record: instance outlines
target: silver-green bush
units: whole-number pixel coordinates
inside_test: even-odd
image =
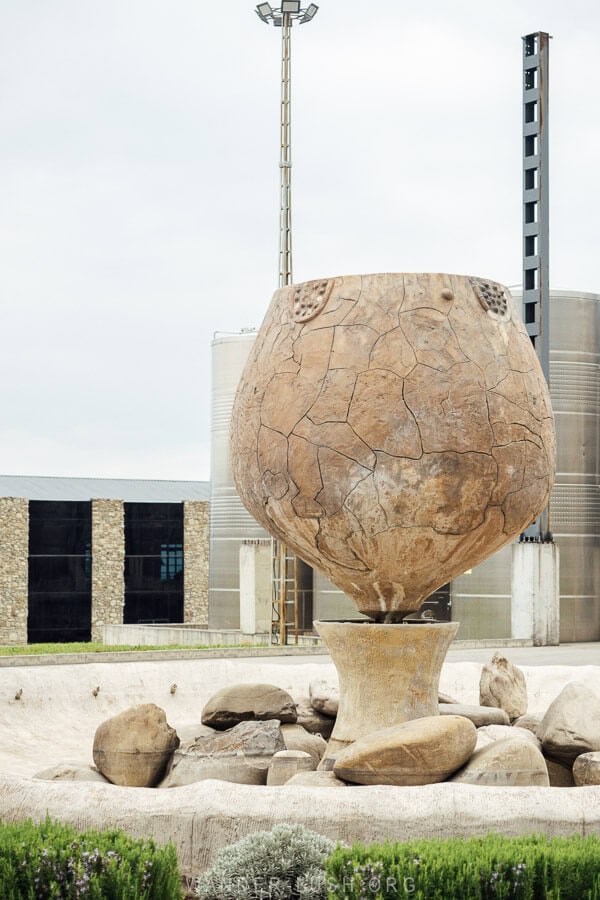
[[[278,825],[271,831],[258,832],[218,851],[212,868],[199,877],[196,887],[196,894],[203,900],[325,900],[327,893],[324,869],[324,859],[336,848],[336,843],[300,825]]]

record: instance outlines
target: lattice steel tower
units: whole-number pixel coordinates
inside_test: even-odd
[[[549,33],[537,32],[523,37],[523,316],[526,327],[541,364],[545,378],[549,384],[549,344],[549,206],[548,87]],[[549,513],[547,507],[525,533],[525,539],[549,541]]]

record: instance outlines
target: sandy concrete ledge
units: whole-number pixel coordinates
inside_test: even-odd
[[[120,827],[135,837],[153,837],[157,843],[175,842],[183,876],[197,875],[209,865],[216,850],[246,835],[285,822],[303,824],[334,840],[371,842],[377,840],[481,835],[493,830],[510,836],[544,832],[549,835],[600,834],[600,787],[576,788],[501,788],[446,784],[417,787],[367,787],[342,789],[286,787],[265,788],[208,781],[170,790],[119,788],[101,784],[39,782],[0,775],[0,818],[8,821],[45,819],[46,814],[80,828]]]
[[[360,787],[340,789],[288,787],[257,787],[208,781],[169,790],[123,788],[101,784],[34,781],[33,774],[56,763],[78,761],[91,764],[94,729],[106,718],[136,704],[153,702],[165,709],[168,721],[185,737],[192,737],[204,704],[217,689],[238,682],[270,682],[289,691],[296,700],[307,695],[310,680],[337,678],[332,662],[224,658],[163,660],[110,664],[100,663],[0,668],[0,818],[9,821],[42,820],[46,814],[81,828],[115,826],[137,837],[153,836],[158,842],[175,841],[183,874],[195,875],[208,865],[215,850],[249,833],[283,822],[301,822],[334,839],[365,841],[482,834],[491,830],[511,835],[544,832],[549,834],[600,833],[600,787],[574,788],[501,788],[448,784],[413,787]],[[521,666],[527,682],[530,712],[542,712],[569,681],[600,684],[600,666],[588,666]],[[463,703],[478,703],[481,662],[445,662],[439,688]]]
[[[32,776],[42,769],[60,763],[78,761],[92,764],[92,747],[95,730],[102,721],[130,707],[143,703],[154,703],[165,710],[168,722],[185,738],[193,737],[193,729],[200,723],[202,707],[217,690],[237,682],[268,682],[289,691],[295,699],[308,696],[309,682],[320,678],[338,680],[333,662],[316,662],[309,657],[301,661],[258,658],[187,659],[133,662],[110,665],[103,663],[56,665],[41,667],[0,668],[0,772],[13,775]],[[574,680],[600,685],[600,666],[522,666],[526,678],[530,712],[543,712],[566,684]],[[446,662],[442,670],[439,689],[463,703],[478,704],[479,682],[482,664],[471,662]]]

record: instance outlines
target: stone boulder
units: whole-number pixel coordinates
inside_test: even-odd
[[[495,653],[490,663],[483,666],[480,681],[480,705],[486,707],[495,707],[505,710],[511,721],[527,713],[527,692],[525,679],[523,673],[501,654]]]
[[[575,787],[575,782],[573,775],[573,767],[565,764],[546,756],[545,759],[548,772],[550,787]]]
[[[284,690],[274,685],[257,683],[247,684],[242,683],[231,685],[222,689],[212,696],[203,708],[201,716],[202,724],[221,730],[229,729],[243,721],[254,720],[269,720],[276,719],[283,723],[295,723],[297,719],[296,705],[290,695]]]
[[[286,750],[299,750],[309,753],[313,760],[316,768],[324,754],[327,746],[326,741],[319,735],[310,734],[301,725],[281,725],[281,730],[285,744]]]
[[[61,763],[46,769],[33,776],[34,779],[39,780],[81,782],[93,782],[112,783],[94,767],[85,763]]]
[[[457,704],[458,702],[456,699],[442,692],[438,692],[438,704]]]
[[[515,719],[512,723],[513,726],[529,730],[537,736],[537,733],[542,720],[542,716],[529,713]]]
[[[165,778],[156,786],[160,789],[174,788],[202,781],[213,780],[239,784],[254,785],[266,785],[267,769],[246,764],[243,760],[219,756],[191,757],[184,752],[173,761],[178,764],[172,769],[168,771]]]
[[[336,777],[332,771],[303,771],[295,775],[286,782],[286,786],[323,787],[346,787],[347,783]]]
[[[450,782],[487,786],[549,786],[548,773],[543,755],[532,741],[519,737],[495,741],[476,751],[464,767],[449,779]]]
[[[299,750],[284,750],[276,753],[272,758],[268,769],[266,782],[268,786],[281,786],[287,783],[290,779],[300,772],[314,771],[315,767],[314,761],[310,754]]]
[[[199,738],[218,733],[217,729],[211,728],[200,723],[189,723],[177,726],[177,732],[180,739],[180,745],[191,742]]]
[[[472,722],[462,716],[432,716],[412,720],[378,731],[353,743],[338,754],[333,767],[334,774],[345,781],[361,784],[420,785],[441,782],[463,765],[472,754],[476,740],[476,730]]]
[[[265,721],[244,721],[228,730],[201,737],[183,746],[175,752],[164,779],[160,784],[159,788],[172,788],[209,779],[215,779],[242,784],[266,784],[268,766],[274,754],[286,748],[279,721],[274,719]]]
[[[596,751],[582,754],[578,756],[574,763],[572,772],[575,784],[578,786],[600,785],[600,752]]]
[[[581,682],[569,682],[550,705],[544,716],[538,732],[544,754],[570,764],[579,755],[600,750],[600,694]]]
[[[534,734],[530,731],[526,729],[503,725],[489,725],[477,728],[477,738],[476,751],[489,744],[499,740],[510,739],[521,739],[531,741],[536,748],[540,749],[540,743]]]
[[[331,717],[336,717],[338,713],[339,701],[339,690],[338,686],[324,680],[315,680],[310,683],[309,688],[310,703],[315,710]]]
[[[301,726],[309,733],[322,736],[325,740],[329,739],[335,725],[335,718],[318,711],[312,706],[308,697],[297,700],[297,724]]]
[[[132,787],[153,787],[160,781],[175,749],[179,746],[180,741],[175,730],[167,724],[165,712],[154,704],[144,704],[129,709],[103,722],[96,731],[93,746],[93,758],[97,768],[113,784]]]
[[[439,706],[440,715],[446,715],[461,716],[470,719],[476,728],[488,725],[509,725],[510,721],[508,715],[504,710],[497,708],[463,704],[441,703]]]

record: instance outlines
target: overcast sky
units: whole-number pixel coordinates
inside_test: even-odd
[[[210,347],[214,332],[259,326],[277,282],[280,31],[259,22],[251,0],[0,0],[0,473],[19,474],[205,479],[210,475]],[[294,280],[356,272],[441,271],[486,276],[513,286],[521,282],[521,35],[541,29],[550,33],[551,287],[600,292],[600,79],[597,58],[600,33],[600,5],[595,0],[407,1],[322,0],[315,20],[293,31]]]

